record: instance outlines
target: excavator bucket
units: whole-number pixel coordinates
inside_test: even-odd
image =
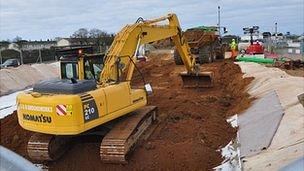
[[[183,87],[188,88],[208,88],[213,87],[213,72],[201,72],[193,74],[194,73],[181,72],[180,75],[182,79],[183,83]]]

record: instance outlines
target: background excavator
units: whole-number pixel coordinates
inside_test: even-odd
[[[111,46],[106,55],[100,54],[87,54],[85,49],[78,49],[77,52],[70,50],[70,55],[66,55],[60,58],[61,79],[57,80],[53,80],[43,81],[35,85],[32,91],[22,93],[17,96],[17,110],[19,123],[24,129],[35,132],[30,139],[27,147],[28,155],[34,160],[55,160],[61,156],[66,150],[73,137],[94,132],[101,127],[106,130],[100,146],[100,154],[102,162],[121,163],[125,163],[127,155],[142,134],[156,118],[156,106],[147,106],[147,95],[152,92],[151,86],[147,84],[141,88],[133,89],[130,84],[134,70],[137,69],[136,64],[136,53],[140,45],[167,38],[172,38],[179,53],[186,69],[181,75],[185,87],[212,87],[212,81],[213,73],[209,72],[200,72],[199,65],[196,64],[195,59],[191,54],[189,46],[182,33],[177,16],[174,14],[167,14],[169,15],[152,20],[144,20],[140,18],[133,24],[125,26],[116,36]],[[163,23],[167,20],[167,24]]]

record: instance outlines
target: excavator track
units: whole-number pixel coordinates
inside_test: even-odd
[[[53,135],[37,133],[34,133],[30,138],[28,142],[27,149],[28,155],[32,160],[39,161],[53,161],[61,157],[68,148],[68,142],[70,142],[70,138],[68,137],[61,137]]]
[[[157,106],[147,106],[132,112],[131,115],[123,119],[118,123],[114,127],[103,139],[100,146],[100,155],[102,162],[109,163],[116,163],[127,164],[127,156],[133,148],[140,137],[144,132],[152,123],[156,118],[156,114]]]

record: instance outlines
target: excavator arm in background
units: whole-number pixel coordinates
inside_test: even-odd
[[[104,86],[112,82],[131,81],[134,70],[136,58],[136,53],[140,45],[168,38],[172,39],[177,49],[186,68],[187,72],[181,73],[183,81],[185,87],[211,87],[213,82],[212,80],[213,74],[210,72],[200,72],[198,66],[195,61],[195,57],[191,55],[190,49],[188,44],[182,32],[177,16],[174,14],[168,14],[167,16],[161,17],[157,19],[151,20],[140,20],[134,24],[125,26],[116,36],[105,58],[104,68],[101,74],[99,82]],[[161,23],[168,20],[168,24],[163,24]],[[120,77],[125,74],[124,78]]]

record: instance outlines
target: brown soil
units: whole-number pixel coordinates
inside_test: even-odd
[[[274,67],[276,68],[280,69],[280,70],[284,71],[288,74],[292,76],[300,77],[304,77],[304,67],[295,67],[291,69],[287,69],[282,66],[281,67]],[[273,67],[275,66],[271,65],[266,65],[266,67]]]
[[[184,33],[185,36],[188,42],[192,42],[197,41],[203,36],[205,32],[201,30],[197,30],[193,29],[195,30],[189,30],[185,32]]]
[[[304,68],[303,67],[301,68],[290,69],[290,70],[279,68],[284,71],[288,74],[292,76],[300,77],[304,77]]]
[[[210,32],[211,33],[207,33],[201,30],[197,30],[193,29],[195,30],[190,30],[183,32],[184,35],[188,43],[189,42],[195,42],[199,40],[204,34],[205,36],[205,41],[211,41],[216,38],[212,37],[214,36],[214,34]],[[153,43],[152,44],[155,48],[160,49],[166,48],[170,48],[174,47],[174,45],[173,41],[169,38],[161,40],[160,40]],[[206,35],[209,35],[207,38]]]
[[[168,39],[165,39],[153,42],[152,44],[155,48],[159,49],[163,49],[172,48],[174,46],[173,42],[170,38],[166,38]]]
[[[129,164],[123,165],[104,164],[100,162],[99,153],[99,148],[101,137],[86,137],[78,139],[67,153],[62,158],[55,162],[51,162],[47,163],[50,170],[210,170],[221,163],[223,159],[217,150],[225,145],[236,136],[236,130],[231,127],[226,121],[227,117],[240,112],[247,108],[250,104],[251,100],[248,94],[244,92],[246,87],[253,78],[243,79],[240,68],[231,61],[222,61],[203,65],[203,70],[213,71],[215,74],[215,87],[208,89],[188,89],[182,88],[182,82],[178,75],[179,72],[184,70],[184,66],[176,66],[173,61],[171,56],[167,54],[152,54],[149,62],[139,64],[139,67],[145,77],[146,81],[152,84],[154,88],[154,94],[149,97],[149,104],[158,106],[159,112],[158,122],[154,126],[155,130],[147,140],[142,140],[130,156]],[[15,113],[1,120],[1,145],[9,148],[26,157],[25,145],[31,133],[22,129],[18,124],[16,115]],[[135,74],[134,85],[142,85],[139,74]]]
[[[26,151],[27,142],[32,134],[32,132],[24,130],[23,128],[19,126],[16,111],[13,114],[9,115],[2,119],[1,120],[1,127],[0,131],[1,135],[1,144],[9,149],[10,149],[27,158]]]

